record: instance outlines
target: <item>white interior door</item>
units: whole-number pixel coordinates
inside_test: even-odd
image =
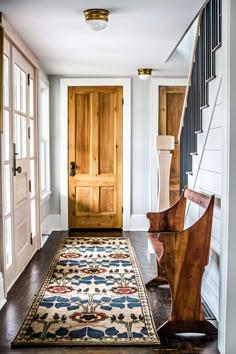
[[[13,100],[14,113],[13,122],[13,165],[12,169],[13,179],[14,215],[14,259],[16,271],[15,273],[16,277],[31,257],[31,235],[30,214],[29,201],[30,197],[29,184],[30,178],[29,149],[27,129],[29,125],[29,94],[28,79],[29,65],[26,61],[14,47],[13,50],[13,67],[14,65],[13,76],[14,86],[15,90]]]
[[[3,249],[4,247],[4,278],[6,291],[8,291],[19,275],[32,257],[37,248],[37,241],[36,234],[37,226],[36,209],[35,166],[36,157],[35,154],[35,102],[34,98],[35,76],[35,71],[33,66],[23,57],[24,56],[5,39],[4,48],[4,113],[3,136],[3,200],[4,222]]]

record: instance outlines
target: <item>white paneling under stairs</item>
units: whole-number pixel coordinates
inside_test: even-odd
[[[219,277],[220,245],[221,215],[222,176],[222,145],[223,127],[222,88],[222,47],[216,53],[216,78],[209,83],[209,107],[203,110],[202,122],[203,126],[203,133],[197,135],[197,149],[198,155],[193,156],[193,175],[188,176],[188,184],[191,189],[208,194],[215,194],[216,198],[214,212],[212,231],[211,249],[209,262],[204,275],[202,287],[202,296],[218,320],[219,294]],[[197,207],[190,204],[186,217],[186,225],[192,224],[196,221],[203,211],[200,207]]]

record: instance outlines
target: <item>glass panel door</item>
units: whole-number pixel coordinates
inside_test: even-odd
[[[12,57],[14,69],[13,72],[14,74],[13,79],[15,90],[14,98],[15,98],[13,105],[14,109],[13,142],[14,146],[13,153],[13,163],[14,217],[14,251],[15,277],[19,274],[25,266],[31,257],[33,251],[31,233],[31,221],[30,178],[30,171],[29,146],[30,141],[27,132],[29,124],[29,92],[30,92],[27,80],[30,65],[14,47],[12,51],[13,57]]]
[[[30,135],[29,133],[30,154],[29,152],[30,160],[30,187],[31,185],[30,192],[31,190],[30,196],[31,204],[30,202],[31,208],[31,234],[33,239],[35,238],[36,234],[36,204],[35,183],[36,182],[35,173],[35,128],[34,130],[35,125],[34,104],[34,81],[30,76],[29,84],[30,82],[29,97],[29,127]]]
[[[3,68],[3,125],[2,148],[2,154],[1,158],[2,162],[2,189],[3,221],[3,241],[2,239],[4,250],[4,276],[6,285],[8,286],[12,283],[12,279],[14,276],[13,253],[13,235],[12,228],[13,219],[12,178],[11,145],[11,130],[12,126],[11,121],[10,92],[10,46],[9,42],[5,41],[4,45]]]
[[[38,212],[38,198],[36,184],[37,180],[36,175],[36,158],[35,153],[37,150],[35,147],[36,142],[35,135],[36,124],[35,109],[35,91],[34,87],[35,83],[35,69],[9,41],[5,39],[4,46],[3,73],[3,121],[2,158],[2,171],[3,181],[2,185],[3,223],[3,233],[4,265],[3,269],[5,286],[8,291],[31,258],[37,249]]]

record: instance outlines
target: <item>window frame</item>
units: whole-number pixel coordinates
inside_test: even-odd
[[[40,201],[40,205],[44,204],[48,200],[49,200],[52,193],[51,188],[51,182],[50,159],[50,126],[49,103],[49,82],[40,72],[39,79],[39,179]],[[42,190],[42,172],[43,174],[43,178],[45,182],[45,186]],[[42,152],[41,147],[43,142],[44,146],[44,154],[42,157]],[[44,166],[44,173],[42,170],[42,163]]]

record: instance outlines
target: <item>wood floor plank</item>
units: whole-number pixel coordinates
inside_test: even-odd
[[[87,231],[70,232],[64,231],[56,231],[52,233],[42,249],[38,251],[23,273],[8,294],[7,302],[0,312],[0,353],[8,353],[19,354],[24,353],[47,354],[51,353],[90,354],[150,354],[175,354],[194,353],[215,354],[219,353],[217,349],[217,341],[215,337],[206,336],[185,338],[176,336],[161,337],[161,345],[150,347],[110,347],[104,348],[91,346],[74,348],[67,347],[27,348],[11,349],[11,343],[18,331],[39,288],[45,277],[54,254],[62,239],[70,234],[77,235],[86,236],[90,235],[97,236],[104,234],[107,236],[123,236],[129,238],[135,250],[144,281],[147,282],[155,276],[156,268],[156,261],[154,253],[149,253],[148,248],[148,240],[145,232],[102,231]],[[169,315],[171,306],[170,292],[168,286],[163,286],[157,288],[149,287],[147,291],[151,306],[155,323],[158,327],[166,321]]]

